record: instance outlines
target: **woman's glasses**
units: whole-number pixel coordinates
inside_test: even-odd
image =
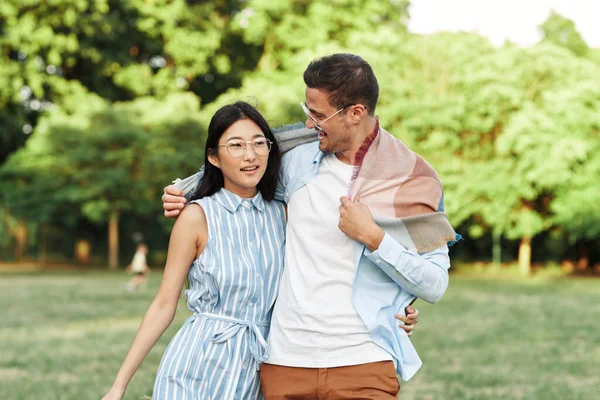
[[[271,151],[272,141],[266,138],[258,138],[251,141],[246,141],[234,139],[229,141],[224,145],[220,145],[217,147],[226,147],[229,154],[233,157],[237,158],[243,156],[246,149],[247,145],[251,145],[253,150],[256,155],[265,156]]]

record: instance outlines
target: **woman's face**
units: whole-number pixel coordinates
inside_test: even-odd
[[[243,119],[234,123],[224,132],[219,141],[216,153],[209,156],[209,161],[223,172],[224,180],[224,188],[233,193],[246,198],[254,197],[257,193],[257,185],[265,173],[268,162],[268,152],[265,153],[265,137],[259,126],[250,119]],[[253,141],[258,152],[253,148]]]

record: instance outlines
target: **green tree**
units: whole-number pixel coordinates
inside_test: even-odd
[[[22,99],[26,100],[28,96],[27,92],[22,91],[23,80],[20,74],[19,58],[23,55],[16,53],[4,44],[4,39],[8,33],[6,27],[7,13],[8,5],[1,5],[0,8],[0,165],[3,163],[7,156],[18,148],[24,144],[26,136],[25,137],[23,130],[27,118],[26,111],[22,104]],[[25,132],[30,133],[29,127],[25,127]]]
[[[189,2],[182,0],[149,2],[141,0],[126,2],[111,0],[94,1],[66,0],[58,2],[6,0],[0,11],[5,23],[2,43],[7,52],[3,57],[18,55],[23,81],[38,99],[44,98],[58,103],[67,83],[77,83],[111,101],[126,100],[145,95],[161,96],[187,88],[190,82],[201,77],[224,61],[215,54],[228,34],[227,24],[239,6],[237,1]]]
[[[312,59],[337,52],[352,52],[362,54],[376,65],[377,60],[367,57],[371,55],[384,56],[377,51],[378,46],[388,40],[397,43],[402,43],[398,38],[407,37],[408,1],[404,0],[388,2],[373,0],[353,0],[317,1],[289,0],[268,2],[260,0],[248,0],[232,20],[229,29],[242,37],[244,45],[261,49],[256,68],[245,74],[240,86],[231,88],[203,110],[204,120],[210,118],[217,108],[233,100],[242,98],[256,103],[265,114],[272,126],[305,120],[298,103],[303,99],[304,86],[301,74]]]
[[[375,58],[384,73],[378,72],[379,81],[383,82],[379,113],[390,130],[433,163],[441,174],[447,194],[447,208],[454,224],[465,223],[472,237],[478,238],[490,231],[497,239],[502,236],[520,240],[519,260],[525,274],[530,270],[531,240],[540,233],[553,229],[568,229],[568,218],[554,219],[554,201],[560,193],[570,193],[570,183],[579,180],[587,183],[583,192],[588,196],[598,191],[593,168],[587,164],[592,161],[597,140],[597,118],[585,110],[597,109],[600,105],[589,87],[599,72],[596,66],[583,59],[578,59],[566,51],[546,43],[523,50],[510,45],[495,50],[490,44],[474,35],[458,34],[440,34],[431,36],[414,38],[390,55],[385,46],[377,49],[389,57],[390,63],[386,65],[384,57]],[[597,215],[595,205],[580,205],[582,215]],[[391,86],[393,93],[385,93]]]
[[[156,202],[167,178],[183,173],[191,173],[202,161],[201,146],[190,148],[188,143],[200,143],[205,139],[202,126],[196,118],[199,105],[197,99],[190,95],[172,95],[161,101],[149,98],[142,98],[133,102],[118,103],[76,113],[77,117],[57,111],[42,120],[34,137],[19,151],[12,156],[0,171],[3,190],[3,200],[15,215],[40,222],[55,222],[65,218],[84,218],[100,224],[108,224],[109,262],[110,269],[118,266],[118,228],[120,216],[124,213],[132,213],[148,217],[157,214]]]
[[[563,132],[568,132],[568,138],[563,138],[560,154],[564,157],[572,160],[570,165],[571,173],[568,178],[568,182],[556,191],[551,207],[553,225],[561,228],[571,244],[581,242],[595,248],[594,242],[600,237],[600,206],[597,201],[600,196],[600,184],[598,180],[600,173],[600,115],[597,110],[600,105],[600,85],[596,82],[582,81],[576,86],[555,94],[551,99],[556,117],[555,121]],[[588,265],[588,251],[578,254],[580,265]]]
[[[254,68],[260,56],[260,47],[243,43],[241,32],[235,33],[232,29],[232,20],[245,2],[235,1],[188,2],[184,0],[132,1],[102,0],[94,1],[68,0],[49,2],[42,0],[4,0],[0,6],[0,111],[0,163],[12,152],[24,143],[23,128],[28,135],[33,130],[41,113],[58,107],[70,113],[81,99],[80,93],[92,93],[110,102],[132,100],[138,97],[149,96],[163,98],[172,93],[191,91],[208,103],[228,89],[239,85],[244,74]]]
[[[565,48],[569,50],[577,56],[585,56],[590,49],[577,30],[573,21],[562,16],[553,10],[552,10],[548,18],[539,27],[543,35],[543,40]]]

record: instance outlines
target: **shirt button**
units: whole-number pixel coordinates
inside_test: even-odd
[[[381,260],[377,259],[379,260],[376,260],[377,265],[378,264],[381,264]]]
[[[249,244],[250,247],[253,247],[254,245],[253,241],[252,243],[251,241]]]

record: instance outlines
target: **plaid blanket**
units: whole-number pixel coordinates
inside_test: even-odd
[[[354,199],[358,198],[361,203],[367,205],[377,222],[381,225],[391,226],[398,224],[392,231],[398,232],[395,238],[408,248],[418,252],[430,251],[448,242],[452,243],[456,241],[457,237],[446,216],[443,212],[443,192],[442,185],[436,172],[424,159],[410,149],[399,140],[380,127],[378,121],[375,129],[365,140],[355,156],[354,172],[350,183],[349,198]]]

